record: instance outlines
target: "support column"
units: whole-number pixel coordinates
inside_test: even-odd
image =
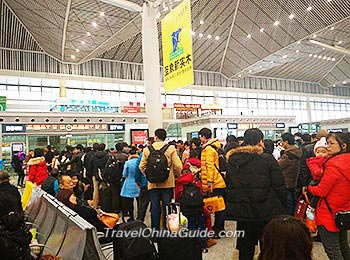
[[[1,161],[3,157],[2,156],[2,129],[0,129],[0,159]],[[3,127],[1,125],[0,123],[0,127]]]
[[[62,98],[66,98],[66,80],[64,79],[60,79],[59,82],[60,89],[59,93],[59,97]]]
[[[310,97],[307,97],[307,102],[306,100],[307,104],[307,117],[308,123],[311,123],[312,121],[311,106]]]
[[[144,78],[146,101],[146,112],[148,116],[148,120],[149,130],[150,136],[153,136],[155,130],[163,127],[162,116],[161,91],[160,90],[160,74],[159,51],[157,24],[155,17],[155,12],[151,2],[148,1],[143,4],[142,23],[142,44],[143,62]]]

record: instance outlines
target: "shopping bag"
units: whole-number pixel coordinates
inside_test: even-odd
[[[25,210],[29,202],[32,195],[33,189],[35,185],[31,182],[30,181],[26,181],[25,188],[23,193],[21,197],[21,201],[23,210]]]
[[[298,199],[298,202],[296,206],[296,210],[294,216],[295,217],[302,220],[305,218],[305,214],[308,206],[309,204],[309,200],[307,195],[305,191]]]
[[[224,200],[222,196],[216,196],[212,197],[206,198],[203,199],[204,205],[205,208],[212,213],[215,212],[217,212],[225,210],[225,204]]]

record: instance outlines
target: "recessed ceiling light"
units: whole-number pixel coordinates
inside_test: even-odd
[[[84,45],[85,45],[85,41],[81,41],[81,44]]]
[[[297,41],[297,44],[300,44],[301,42],[302,41]]]
[[[205,23],[204,22],[203,20],[199,20],[201,21],[199,22],[201,25]]]
[[[313,55],[314,54],[309,54],[309,57],[312,57]]]
[[[279,21],[275,21],[274,24],[274,26],[277,26],[281,23]]]
[[[312,56],[315,58],[319,57],[315,54],[315,55]]]
[[[239,74],[238,76],[240,79],[241,75],[241,74]]]
[[[97,23],[96,22],[92,22],[92,25],[95,29],[97,27]]]
[[[299,53],[301,51],[297,49],[296,52],[297,53]]]
[[[252,70],[247,71],[250,73],[252,73]]]
[[[291,20],[296,16],[294,14],[290,14],[289,17],[290,21]]]
[[[220,38],[221,37],[217,36],[216,35],[215,40],[219,40]]]
[[[104,12],[100,12],[100,16],[102,17],[106,15],[105,14]]]
[[[332,59],[330,58],[329,56],[327,59],[328,61]]]
[[[207,37],[209,39],[213,38],[211,37],[213,36],[209,34]]]
[[[311,11],[312,9],[312,7],[310,5],[307,9],[307,11]]]
[[[318,36],[315,34],[314,33],[313,38],[316,38]]]
[[[318,58],[321,59],[322,57],[322,55],[319,55]]]
[[[336,28],[332,26],[330,29],[331,31],[335,29]]]
[[[273,62],[275,61],[270,61],[271,64],[275,63]]]
[[[193,31],[191,31],[191,35],[194,36],[197,34]]]
[[[203,37],[203,33],[199,33],[199,35],[198,35],[200,38]]]
[[[323,56],[323,59],[326,60],[328,58],[325,56]]]
[[[340,40],[339,42],[338,40],[338,44],[341,44],[344,43]]]
[[[333,0],[328,0],[326,1],[331,2]]]
[[[76,52],[78,52],[79,54],[80,51],[77,47]]]
[[[248,34],[247,37],[248,38],[250,39],[252,36],[251,34]]]
[[[262,69],[264,67],[260,65],[259,68]]]
[[[283,58],[287,58],[289,56],[287,55],[283,55]]]
[[[324,48],[323,46],[322,50],[326,50],[325,46]]]
[[[336,61],[336,59],[334,58],[331,59],[332,61]]]
[[[336,84],[333,84],[333,87],[336,87]]]
[[[346,83],[347,85],[347,81],[343,81],[344,86]]]
[[[261,28],[260,31],[261,32],[263,33],[264,32],[264,28]]]
[[[89,32],[87,32],[87,36],[91,36],[91,33]]]
[[[71,55],[71,59],[75,59],[75,55]]]

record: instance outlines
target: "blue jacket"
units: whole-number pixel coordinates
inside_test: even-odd
[[[144,153],[141,153],[137,159],[136,164],[137,168],[135,176],[135,179],[136,183],[140,183],[140,188],[142,189],[147,188],[148,181],[147,180],[147,179],[142,173],[139,169],[140,161],[141,163],[142,155]]]
[[[137,185],[135,181],[135,175],[137,168],[136,164],[137,158],[138,157],[134,157],[125,162],[123,172],[123,177],[125,177],[125,180],[121,190],[120,194],[122,197],[131,198],[139,197],[140,189]]]

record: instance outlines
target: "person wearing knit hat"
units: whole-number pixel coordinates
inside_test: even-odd
[[[314,152],[316,156],[317,157],[311,157],[306,159],[306,161],[307,165],[310,170],[313,179],[310,183],[311,186],[317,186],[319,183],[323,175],[323,169],[324,171],[323,163],[329,158],[329,154],[327,148],[327,144],[326,137],[322,137],[319,141],[317,141],[314,147]],[[315,208],[319,199],[319,197],[315,196],[311,199],[310,203],[310,207],[311,206]]]

